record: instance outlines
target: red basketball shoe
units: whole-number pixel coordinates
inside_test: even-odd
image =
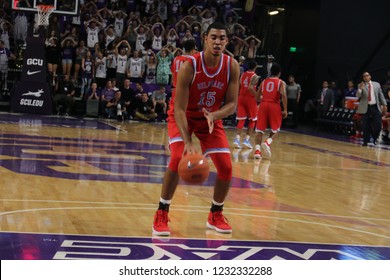
[[[152,231],[154,235],[165,236],[170,235],[170,230],[168,224],[169,220],[168,215],[168,211],[162,210],[157,210],[154,217],[153,228],[152,226]]]
[[[215,212],[209,212],[207,224],[206,224],[208,228],[213,229],[220,233],[231,233],[232,231],[232,229],[227,220],[222,213],[222,211],[217,211]]]

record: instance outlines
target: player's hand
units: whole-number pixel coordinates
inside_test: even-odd
[[[364,81],[363,83],[362,81],[359,85],[359,89],[363,89],[365,85]]]
[[[187,154],[191,154],[198,153],[192,142],[193,141],[186,143],[185,144],[183,152],[183,156]]]
[[[211,134],[213,132],[214,124],[214,116],[212,112],[207,111],[207,109],[203,108],[203,112],[205,117],[207,120],[209,128],[209,133]]]
[[[287,118],[288,114],[287,110],[283,110],[285,111],[282,111],[282,114],[283,118]]]

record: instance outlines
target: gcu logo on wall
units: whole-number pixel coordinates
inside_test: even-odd
[[[34,65],[43,66],[43,59],[29,58],[26,63],[28,65]]]

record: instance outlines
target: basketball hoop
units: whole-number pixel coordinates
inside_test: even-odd
[[[49,18],[52,12],[54,11],[55,7],[56,6],[50,5],[46,5],[40,4],[42,5],[37,5],[36,7],[38,11],[38,26],[42,26],[47,27],[49,24]]]

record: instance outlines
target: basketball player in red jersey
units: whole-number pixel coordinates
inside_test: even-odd
[[[257,67],[257,63],[251,59],[248,63],[249,70],[243,73],[240,78],[240,90],[238,100],[237,112],[236,119],[238,122],[236,128],[236,137],[233,143],[235,148],[241,149],[241,145],[240,140],[245,121],[248,117],[249,121],[246,137],[242,143],[246,148],[251,149],[253,148],[250,142],[250,136],[254,129],[257,118],[257,104],[255,94],[256,96],[256,89],[254,88],[258,81],[260,77],[256,75],[254,71]]]
[[[176,88],[177,80],[178,73],[181,66],[185,61],[190,60],[192,59],[188,56],[193,56],[196,52],[195,48],[196,44],[195,40],[191,39],[184,41],[183,45],[184,55],[180,55],[175,57],[171,65],[172,81],[172,89]],[[170,100],[170,105],[173,109],[174,103],[174,91],[172,97]]]
[[[271,66],[271,76],[263,80],[257,93],[257,99],[261,101],[258,112],[256,130],[257,134],[256,136],[255,159],[259,159],[263,156],[269,159],[271,156],[271,151],[270,146],[275,136],[280,129],[282,121],[282,117],[287,118],[287,99],[285,82],[279,79],[281,72],[281,67],[276,63]],[[262,144],[262,138],[265,131],[268,126],[271,130],[268,139]],[[283,108],[283,112],[281,111],[280,102],[280,97],[282,97]]]
[[[196,54],[188,61],[184,62],[180,68],[176,85],[174,106],[171,110],[168,119],[168,129],[171,159],[164,177],[159,206],[154,216],[153,229],[153,235],[169,235],[168,216],[169,207],[178,183],[178,164],[184,153],[197,153],[191,137],[194,133],[200,141],[202,152],[210,156],[217,170],[217,177],[214,187],[213,201],[207,222],[207,227],[222,233],[231,233],[232,229],[222,213],[224,202],[229,190],[232,176],[232,165],[228,141],[222,125],[222,119],[234,113],[236,109],[239,85],[239,67],[236,61],[223,53],[228,42],[226,26],[219,23],[213,23],[208,28],[204,37],[204,51]]]

